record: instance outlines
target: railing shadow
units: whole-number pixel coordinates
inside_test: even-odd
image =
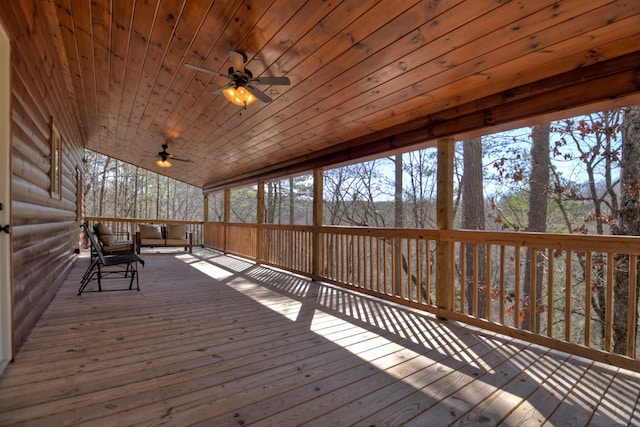
[[[427,387],[417,388],[414,393],[399,400],[396,408],[387,409],[380,418],[372,417],[376,425],[394,424],[406,421],[420,414],[413,422],[425,421],[437,414],[448,413],[454,419],[468,410],[473,410],[458,420],[462,424],[496,419],[498,413],[508,415],[512,408],[501,407],[515,400],[508,396],[517,396],[517,400],[533,418],[539,417],[543,420],[555,413],[561,419],[575,417],[575,413],[592,412],[594,407],[599,404],[598,418],[591,421],[594,425],[606,421],[607,425],[625,424],[632,419],[637,394],[624,386],[633,384],[635,380],[632,374],[612,382],[616,369],[553,350],[453,321],[442,321],[432,315],[330,285],[314,282],[309,279],[211,251],[198,251],[189,262],[206,262],[232,273],[220,283],[229,283],[241,277],[301,304],[295,321],[307,325],[311,329],[315,313],[321,311],[381,337],[426,358],[441,375],[435,375]],[[620,406],[594,392],[604,388],[612,396],[623,399],[628,404]]]

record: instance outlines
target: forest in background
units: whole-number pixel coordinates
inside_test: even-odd
[[[601,112],[531,127],[512,130],[456,143],[455,172],[455,223],[457,228],[518,231],[522,230],[575,233],[615,234],[621,202],[620,173],[622,149],[623,110]],[[328,225],[383,227],[434,228],[436,223],[435,211],[437,167],[435,148],[428,148],[324,171],[324,223]],[[203,220],[203,195],[200,189],[151,171],[87,150],[84,186],[86,215],[152,219]],[[277,224],[312,224],[312,175],[306,174],[265,183],[266,222]],[[231,190],[231,221],[252,223],[256,220],[256,185]],[[223,193],[209,195],[209,220],[220,221],[223,217]],[[529,210],[531,203],[538,207],[546,206],[544,220],[528,218],[533,213],[543,214],[543,209]]]
[[[84,181],[85,215],[90,216],[128,218],[161,219],[171,219],[193,221],[202,221],[204,217],[202,191],[195,187],[160,174],[89,150],[85,150],[86,167]]]
[[[535,126],[508,131],[456,143],[455,174],[455,223],[457,228],[518,231],[545,231],[559,233],[586,233],[609,234],[616,223],[620,204],[620,171],[622,147],[623,110],[596,113]],[[377,227],[434,228],[436,223],[435,209],[437,169],[435,148],[429,148],[324,171],[324,224]],[[308,174],[266,183],[266,222],[280,224],[311,224],[312,176]],[[231,190],[232,204],[231,220],[235,222],[256,222],[256,186]],[[210,220],[222,221],[223,194],[210,195]],[[535,209],[536,214],[545,211],[545,218],[530,226],[530,203],[546,209]],[[476,212],[477,218],[469,218],[472,212]],[[530,201],[531,193],[538,198]]]

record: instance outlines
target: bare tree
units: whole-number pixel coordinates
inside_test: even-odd
[[[618,215],[618,223],[611,227],[613,234],[635,236],[640,236],[640,106],[625,108],[622,124],[621,186],[621,203]],[[630,261],[628,255],[618,255],[615,261],[616,267],[614,273],[614,302],[613,325],[614,352],[621,354],[627,354],[627,336],[636,334],[637,324],[628,324],[628,316],[630,304],[629,297],[630,286],[634,286],[638,290],[638,276],[636,276],[636,283],[630,283]],[[636,299],[631,306],[637,315],[638,299],[636,292]]]
[[[483,187],[482,139],[478,137],[463,141],[462,207],[462,228],[474,230],[485,230],[484,194]],[[466,275],[465,279],[467,306],[468,312],[479,317],[486,317],[486,304],[489,287],[486,281],[486,245],[479,245],[476,250],[478,251],[478,271],[474,271],[474,246],[467,243],[465,253]],[[477,293],[473,291],[477,285]]]
[[[547,228],[547,211],[549,195],[550,169],[550,123],[532,126],[531,162],[529,178],[529,207],[527,217],[528,231],[539,232],[545,232]],[[529,248],[526,253],[526,259],[524,281],[524,308],[521,312],[522,317],[520,326],[524,329],[530,329],[531,316],[537,316],[535,332],[539,332],[540,324],[539,317],[539,307],[541,307],[544,261],[542,253],[534,248]],[[532,272],[535,268],[535,280],[532,284]]]
[[[408,187],[405,191],[405,198],[408,205],[408,211],[407,216],[410,223],[408,226],[418,228],[434,228],[436,224],[435,217],[435,203],[437,187],[436,186],[437,178],[436,174],[437,170],[436,154],[435,150],[422,149],[409,153],[405,155],[406,161],[404,164],[404,170],[407,174],[409,178]]]

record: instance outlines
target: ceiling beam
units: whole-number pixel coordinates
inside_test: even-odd
[[[322,151],[317,151],[306,156],[249,173],[239,175],[207,186],[202,190],[207,193],[305,172],[318,168],[347,163],[387,153],[406,151],[413,147],[424,146],[440,138],[457,137],[482,133],[492,133],[532,123],[533,118],[544,116],[558,117],[558,113],[569,114],[595,104],[603,103],[603,108],[612,105],[629,105],[640,102],[640,53],[636,52],[514,88],[464,104],[434,113],[420,119],[355,139]]]

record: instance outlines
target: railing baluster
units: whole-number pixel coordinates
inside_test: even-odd
[[[499,315],[501,324],[505,324],[505,294],[506,290],[505,281],[505,269],[506,249],[505,245],[500,245],[500,249],[499,276],[499,308],[500,312]]]
[[[553,298],[554,288],[555,269],[554,265],[555,257],[555,252],[553,248],[548,248],[548,271],[547,290],[548,294],[547,299],[547,335],[552,338],[553,334],[553,324],[554,302]]]
[[[607,254],[606,275],[606,298],[605,296],[606,301],[605,330],[605,351],[610,352],[612,351],[612,347],[613,341],[612,337],[613,321],[613,306],[614,284],[613,275],[614,277],[614,258],[612,252],[608,252]]]
[[[422,289],[421,289],[423,270],[423,251],[422,240],[416,238],[415,242],[416,248],[416,293],[415,298],[416,302],[421,303],[422,301]]]
[[[491,252],[492,246],[488,243],[485,248],[485,260],[486,264],[485,271],[485,303],[486,305],[485,310],[486,314],[486,318],[490,321],[492,320],[491,306],[492,298],[492,285],[491,287],[492,280],[491,269],[492,265],[491,260]]]
[[[407,288],[406,286],[407,291],[406,295],[405,295],[407,299],[412,300],[413,296],[413,291],[412,293],[413,286],[413,282],[412,249],[412,239],[405,239],[407,247],[406,261],[407,263]]]
[[[381,269],[380,266],[380,239],[382,238],[377,238],[375,239],[376,243],[376,289],[378,293],[381,293],[380,282]]]
[[[460,288],[460,313],[467,313],[466,300],[467,277],[466,268],[466,250],[467,244],[461,242],[459,245],[459,254],[460,276],[459,280]]]
[[[564,338],[566,341],[570,341],[571,333],[571,309],[572,273],[572,250],[565,250],[565,286],[564,290],[565,296],[565,306],[564,321],[565,327]]]
[[[386,238],[383,245],[383,293],[386,294],[388,293],[387,286],[387,271],[388,273],[387,264],[387,249]]]
[[[521,246],[515,246],[514,249],[515,274],[514,283],[514,327],[520,329],[520,301],[521,291],[520,287],[521,283],[520,278],[521,271],[520,258],[520,252]]]
[[[426,270],[426,293],[425,298],[428,305],[432,304],[431,292],[432,286],[432,272],[431,268],[432,264],[432,252],[431,245],[429,241],[427,241],[426,250],[427,257]],[[435,247],[435,242],[434,245]]]
[[[472,276],[473,292],[472,296],[473,306],[473,316],[479,317],[480,288],[479,287],[479,276],[478,272],[479,266],[479,257],[478,244],[474,243],[472,247],[473,248],[472,257],[473,272]]]
[[[628,275],[629,285],[628,306],[627,335],[627,356],[631,357],[635,357],[637,325],[637,290],[636,286],[637,284],[638,262],[637,255],[633,254],[628,256]]]
[[[361,245],[362,239],[360,235],[355,235],[356,243],[356,278],[358,286],[365,288],[366,287],[362,280],[362,271],[361,273],[362,265],[362,254]]]
[[[529,269],[530,273],[529,294],[529,331],[535,332],[537,329],[536,323],[537,315],[537,268],[538,252],[536,248],[530,248],[530,252],[531,252]]]
[[[591,310],[592,288],[592,253],[589,249],[585,253],[585,316],[584,341],[586,346],[589,347],[591,344]]]

